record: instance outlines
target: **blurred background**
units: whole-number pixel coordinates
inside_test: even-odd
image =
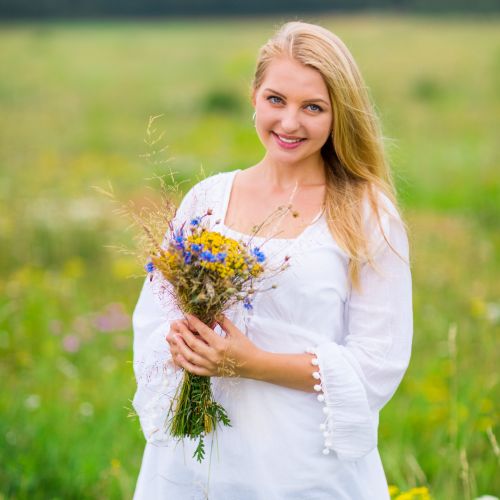
[[[138,202],[155,195],[154,176],[175,170],[184,191],[195,182],[201,165],[207,174],[247,167],[259,161],[264,152],[253,128],[249,89],[258,49],[282,22],[297,19],[322,24],[344,39],[362,70],[380,115],[412,246],[415,330],[412,362],[399,390],[381,414],[379,448],[394,498],[413,487],[427,486],[435,499],[473,499],[486,494],[500,496],[498,429],[498,338],[500,319],[500,197],[498,123],[500,108],[500,22],[498,1],[310,1],[306,9],[301,1],[132,1],[4,0],[0,1],[0,379],[0,499],[131,498],[145,445],[137,419],[130,415],[135,383],[133,376],[131,316],[144,276],[135,257],[108,248],[130,243],[134,235],[111,202],[92,188],[112,184],[118,199]],[[158,115],[155,134],[165,132],[160,142],[152,146],[146,133],[149,117]]]

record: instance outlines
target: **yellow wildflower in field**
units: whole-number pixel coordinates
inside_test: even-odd
[[[135,259],[131,257],[126,257],[122,256],[114,260],[111,267],[112,273],[115,277],[120,279],[127,278],[134,275],[137,271],[137,267]]]
[[[399,488],[397,486],[393,485],[389,485],[389,493],[391,497],[395,495],[399,492]]]
[[[430,492],[427,487],[415,487],[405,492],[399,492],[399,488],[395,486],[391,485],[389,488],[389,492],[391,499],[396,500],[431,500]]]
[[[74,256],[64,262],[63,269],[63,274],[65,278],[72,279],[77,279],[83,276],[85,269],[85,265],[83,259],[77,256]]]

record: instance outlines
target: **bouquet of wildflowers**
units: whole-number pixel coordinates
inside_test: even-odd
[[[265,254],[258,247],[254,247],[249,243],[242,243],[204,227],[204,219],[213,213],[209,210],[204,214],[185,222],[177,229],[169,222],[170,231],[168,239],[161,246],[156,243],[146,268],[148,272],[158,271],[172,286],[175,300],[182,311],[196,316],[207,325],[213,325],[220,314],[235,302],[242,302],[245,308],[251,308],[252,296],[256,290],[255,284],[264,271]],[[230,427],[230,420],[224,408],[215,401],[212,394],[210,377],[196,375],[184,370],[183,379],[172,402],[166,423],[172,436],[199,439],[194,455],[200,462],[204,456],[203,436],[214,430],[219,422]],[[227,360],[227,365],[221,367],[221,374],[231,375],[231,360]]]

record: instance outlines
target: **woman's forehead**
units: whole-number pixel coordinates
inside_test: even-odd
[[[321,98],[329,101],[329,96],[327,87],[321,74],[316,69],[306,66],[299,62],[288,58],[273,59],[266,70],[261,87],[262,90],[268,88],[286,95],[290,93],[296,94],[298,92],[302,94],[307,94],[308,98]]]

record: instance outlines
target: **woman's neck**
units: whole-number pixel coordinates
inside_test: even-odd
[[[310,187],[324,185],[326,181],[325,168],[322,158],[319,163],[305,163],[297,164],[272,162],[265,157],[255,168],[261,180],[267,185],[273,186],[279,189],[288,190],[294,186],[303,187]]]

